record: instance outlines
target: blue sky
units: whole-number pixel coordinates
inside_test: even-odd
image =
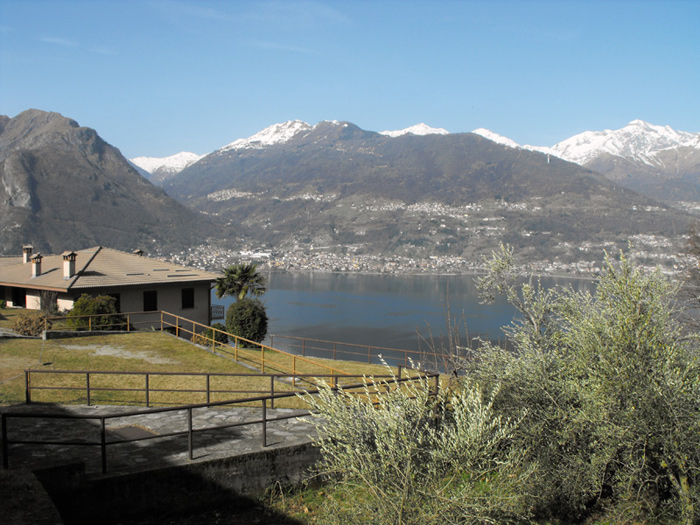
[[[683,131],[700,132],[700,2],[693,0],[519,1],[375,0],[316,1],[0,0],[0,114],[14,116],[28,108],[56,111],[98,131],[103,138],[120,149],[125,156],[166,156],[185,150],[203,154],[278,122],[297,118],[313,124],[321,120],[349,120],[364,129],[378,131],[404,128],[419,122],[458,133],[484,127],[521,143],[549,146],[584,130],[616,129],[637,118]]]

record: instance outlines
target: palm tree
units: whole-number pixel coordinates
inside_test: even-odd
[[[261,297],[266,291],[264,278],[257,270],[257,265],[240,263],[227,267],[222,271],[223,275],[215,280],[215,287],[217,298],[221,298],[227,296],[234,296],[237,301],[241,300],[249,294],[254,297]]]

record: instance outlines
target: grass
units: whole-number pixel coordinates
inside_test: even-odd
[[[324,511],[332,499],[337,501],[343,491],[336,490],[332,483],[306,482],[294,487],[272,486],[261,498],[262,503],[272,509],[304,524],[322,523],[324,518]]]
[[[149,401],[154,406],[207,402],[206,393],[188,391],[206,389],[206,376],[157,375],[163,373],[253,374],[246,377],[210,377],[211,401],[265,395],[271,391],[270,379],[229,359],[214,354],[168,334],[157,332],[135,332],[127,334],[104,335],[42,341],[35,339],[0,339],[0,405],[23,403],[25,399],[24,370],[50,371],[55,370],[129,372],[149,372]],[[353,375],[387,375],[387,369],[381,365],[371,365],[355,362],[296,358],[284,353],[265,350],[266,373],[297,374],[328,375],[331,368]],[[91,400],[92,404],[142,404],[145,400],[145,383],[145,376],[90,374]],[[31,390],[32,400],[38,402],[67,403],[86,403],[86,374],[38,374],[31,374],[31,387],[59,387],[49,390]],[[22,309],[1,309],[0,314],[0,327],[11,327],[16,316],[27,311]],[[239,350],[239,360],[259,366],[262,351],[256,349]],[[274,381],[275,393],[293,390],[292,382],[288,379]],[[302,407],[304,403],[295,397],[275,402],[277,407]],[[362,382],[360,377],[352,377],[340,382],[345,384]],[[134,389],[126,392],[100,390],[109,388]],[[233,354],[233,349],[228,348],[226,354]]]
[[[147,332],[50,340],[22,339],[0,339],[0,405],[24,402],[24,370],[94,370],[119,372],[250,373],[255,372],[229,360],[212,354],[167,334]],[[57,386],[81,389],[75,390],[32,392],[32,398],[40,402],[80,403],[86,401],[84,374],[34,374],[32,378],[32,386]],[[269,392],[271,382],[268,378],[249,376],[234,379],[212,378],[210,387],[215,390],[243,390],[249,392]],[[167,376],[150,377],[150,389],[205,389],[205,377]],[[144,388],[144,376],[119,376],[103,375],[91,377],[91,388],[103,388],[117,385],[121,388]],[[172,404],[206,402],[205,394],[181,393],[154,393],[151,397],[153,404]],[[98,391],[93,396],[92,402],[119,404],[145,399],[143,392],[111,393]],[[233,397],[228,394],[214,395],[212,401]],[[276,391],[288,390],[284,384],[275,384]]]
[[[13,327],[16,316],[25,313],[32,311],[20,308],[0,308],[0,328],[12,329]]]

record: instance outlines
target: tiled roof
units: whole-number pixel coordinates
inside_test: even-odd
[[[163,261],[104,247],[95,247],[76,252],[75,275],[69,279],[63,279],[63,255],[47,255],[42,258],[40,275],[32,279],[32,262],[24,263],[22,257],[12,257],[0,258],[0,285],[61,291],[92,288],[170,283],[212,281],[218,278],[216,274]]]
[[[14,265],[22,262],[23,259],[22,256],[0,256],[0,269],[4,268],[5,267]]]

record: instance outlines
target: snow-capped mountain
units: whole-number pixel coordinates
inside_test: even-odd
[[[509,138],[503,136],[484,128],[479,128],[472,131],[472,133],[479,135],[489,140],[508,147],[516,149],[523,149],[561,157],[551,148],[542,146],[522,145]]]
[[[589,131],[576,135],[553,146],[552,150],[561,158],[584,165],[594,160],[602,154],[607,154],[625,158],[653,166],[663,167],[663,163],[658,154],[665,150],[688,147],[700,150],[700,133],[691,133],[674,130],[668,126],[659,126],[650,124],[641,120],[634,120],[626,126],[617,130]]]
[[[386,131],[379,132],[380,134],[392,137],[396,137],[409,134],[422,136],[435,134],[442,135],[446,135],[450,133],[447,130],[442,128],[434,128],[429,126],[424,123],[420,123],[402,130]]]
[[[668,126],[656,126],[640,120],[634,120],[621,129],[583,132],[550,147],[544,146],[521,145],[513,140],[483,128],[475,129],[473,133],[506,147],[537,152],[576,163],[605,175],[613,181],[651,196],[671,201],[684,200],[700,200],[700,134],[673,130]],[[293,142],[298,146],[310,141],[314,143],[334,143],[351,135],[360,138],[363,134],[380,135],[393,138],[403,136],[450,135],[444,128],[434,128],[422,123],[400,130],[376,132],[365,131],[348,122],[322,121],[313,126],[298,119],[272,125],[247,138],[240,138],[215,151],[216,156],[245,151],[250,152]],[[184,152],[165,158],[140,157],[130,160],[133,164],[149,172],[151,181],[162,182],[203,158],[194,154]]]
[[[549,153],[571,162],[584,166],[604,154],[625,158],[653,166],[663,167],[663,163],[659,158],[660,153],[679,148],[688,148],[700,150],[700,133],[692,133],[674,130],[668,126],[657,126],[641,120],[634,120],[626,126],[617,130],[587,131],[569,138],[550,147],[523,145],[484,128],[477,129],[472,132],[495,142],[514,148],[518,148]]]
[[[286,122],[274,124],[251,136],[252,137],[238,139],[226,145],[217,151],[221,152],[240,149],[259,149],[273,145],[287,142],[300,133],[310,132],[314,128],[307,123],[299,120],[291,120]]]
[[[297,120],[291,120],[286,122],[274,124],[247,138],[238,139],[217,150],[219,153],[232,150],[253,149],[259,149],[288,142],[293,139],[304,135],[318,129],[329,125],[344,127],[348,127],[350,123],[340,122],[335,120],[327,121],[322,121],[313,126],[303,121]],[[423,123],[412,126],[401,130],[380,132],[380,134],[392,137],[396,137],[408,134],[421,135],[419,136],[434,134],[444,135],[450,133],[446,130],[441,128],[433,128]]]
[[[190,152],[182,152],[166,157],[145,157],[145,156],[129,159],[131,163],[140,168],[149,174],[149,178],[153,181],[159,182],[181,171],[190,165],[196,162],[204,156]]]
[[[671,201],[682,200],[700,200],[700,133],[677,131],[668,126],[654,125],[641,120],[634,120],[619,130],[587,131],[555,144],[552,148],[523,145],[485,129],[481,128],[472,132],[509,147],[537,151],[556,156],[602,173],[613,181],[651,196]]]
[[[487,129],[483,128],[479,128],[472,131],[472,133],[479,135],[487,139],[502,145],[515,149],[522,148],[522,146],[513,140],[493,132]]]

